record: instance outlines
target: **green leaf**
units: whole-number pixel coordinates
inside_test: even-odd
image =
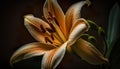
[[[108,58],[109,56],[111,51],[114,45],[115,42],[116,44],[116,40],[120,35],[120,8],[118,3],[116,3],[112,8],[110,12],[109,19],[108,28],[107,39],[108,51],[106,55]]]

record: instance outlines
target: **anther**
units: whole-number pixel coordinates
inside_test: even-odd
[[[50,17],[53,18],[53,16],[51,12],[48,12]]]
[[[52,34],[51,35],[52,40],[54,40],[54,38]]]
[[[42,15],[42,19],[46,22],[49,23],[47,19],[43,16]]]
[[[40,25],[41,30],[44,34],[46,31],[43,26],[44,25]]]
[[[55,27],[51,24],[53,23],[49,23],[50,26],[54,32],[56,32]]]
[[[37,27],[31,24],[30,25],[35,31],[40,32],[41,32]]]
[[[56,32],[52,30],[53,29],[47,28],[45,29],[50,33]]]
[[[50,21],[49,22],[53,21],[54,19],[50,17],[46,18]]]
[[[48,42],[52,44],[54,43],[47,37],[45,37],[46,44]]]
[[[54,18],[55,23],[59,26],[59,24],[55,17]]]

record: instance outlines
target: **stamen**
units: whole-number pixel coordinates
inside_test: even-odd
[[[52,34],[51,35],[52,40],[54,40],[54,38]]]
[[[55,28],[52,23],[49,23],[50,26],[54,32],[56,32]]]
[[[59,26],[59,24],[55,17],[54,18],[55,23]]]
[[[49,28],[46,28],[46,30],[50,33],[56,32],[55,31]]]
[[[45,37],[46,44],[48,42],[52,44],[54,43],[47,37]]]
[[[50,22],[54,20],[54,18],[51,12],[48,12],[49,16],[48,18],[47,18]]]
[[[40,32],[42,31],[35,26],[31,24],[29,24],[32,28],[33,29],[38,32]]]
[[[50,17],[53,18],[53,16],[51,12],[48,12]]]
[[[44,34],[46,31],[43,26],[44,25],[40,25],[41,30]]]
[[[50,23],[49,22],[43,15],[42,18],[46,23]]]
[[[46,18],[50,21],[49,22],[53,21],[54,19],[51,17]]]

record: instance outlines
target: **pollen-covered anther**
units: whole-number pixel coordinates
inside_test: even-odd
[[[50,43],[53,44],[53,42],[47,37],[45,37],[45,41],[46,43]]]
[[[56,32],[55,31],[49,28],[46,28],[46,30],[50,33]]]
[[[49,17],[53,18],[53,16],[51,12],[49,12],[48,11]]]
[[[54,18],[51,12],[48,12],[48,16],[47,20],[50,22],[54,21]]]
[[[49,22],[43,15],[42,18],[46,23],[50,23]]]
[[[53,17],[49,17],[47,18],[49,22],[49,23],[53,21],[55,19]]]
[[[56,32],[55,28],[52,23],[49,23],[50,26],[54,32]]]
[[[51,39],[54,40],[54,38],[52,34],[51,35]]]
[[[40,28],[43,33],[47,32],[46,31],[43,26],[44,25],[40,25]]]
[[[57,25],[59,26],[59,24],[55,17],[53,17],[54,20]]]

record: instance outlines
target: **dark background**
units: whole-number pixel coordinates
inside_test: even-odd
[[[23,45],[31,42],[35,41],[28,32],[24,26],[24,22],[23,17],[25,14],[33,14],[38,17],[40,17],[44,14],[42,14],[42,9],[44,2],[44,0],[7,0],[3,2],[2,0],[0,3],[0,14],[1,20],[0,22],[1,32],[2,30],[1,35],[2,33],[1,37],[0,52],[0,67],[3,67],[3,69],[12,69],[9,64],[9,60],[14,51]],[[102,26],[105,30],[106,31],[107,31],[108,17],[110,9],[112,6],[117,0],[91,0],[92,3],[90,7],[83,7],[82,12],[82,17],[89,19],[96,22],[97,24]],[[58,67],[57,69],[84,69],[99,69],[100,66],[97,66],[91,65],[83,61],[79,60],[79,58],[73,55],[67,54],[66,53],[65,57],[61,63]],[[24,61],[26,62],[22,61],[15,65],[14,69],[40,69],[40,65],[41,57],[36,57],[32,59],[29,59]],[[62,8],[64,12],[66,12],[69,6],[81,0],[58,0],[58,1]],[[101,51],[101,47],[97,47],[100,49]],[[117,62],[117,64],[119,64],[120,62]],[[113,55],[115,53],[114,51]],[[119,54],[114,55],[115,56]],[[112,58],[114,58],[113,56]],[[118,66],[120,65],[116,65]]]

